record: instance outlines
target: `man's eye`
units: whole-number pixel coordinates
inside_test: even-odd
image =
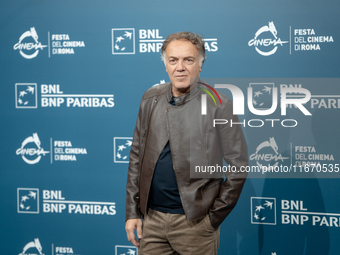
[[[193,59],[187,59],[188,64],[189,63],[193,63]]]

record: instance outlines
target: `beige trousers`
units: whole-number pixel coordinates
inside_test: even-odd
[[[172,214],[156,211],[149,209],[148,214],[144,217],[142,230],[143,237],[140,241],[140,245],[138,253],[140,255],[168,255],[172,254],[191,255],[216,255],[218,250],[219,242],[220,226],[216,230],[211,226],[208,214],[203,220],[191,221],[187,220],[186,216],[181,214]]]

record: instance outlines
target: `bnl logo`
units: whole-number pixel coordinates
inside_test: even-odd
[[[116,245],[115,248],[115,255],[138,255],[138,252],[136,247],[134,246],[130,246]]]
[[[251,197],[251,223],[254,224],[259,224],[276,225],[276,200],[275,198],[263,197]]]
[[[17,188],[17,212],[20,213],[34,213],[38,214],[39,212],[39,189],[33,188]]]
[[[35,83],[16,83],[15,86],[15,107],[20,109],[28,109],[37,108],[37,84]]]
[[[248,96],[247,97],[248,108],[250,112],[256,115],[263,116],[272,114],[277,109],[278,101],[278,88],[274,86],[274,83],[250,83],[247,92]],[[281,94],[281,115],[286,115],[286,108],[290,105],[295,105],[305,115],[312,115],[304,106],[311,98],[311,94],[309,90],[299,87],[287,87],[281,86],[280,90]],[[228,89],[232,93],[233,101],[233,115],[244,115],[244,102],[245,98],[243,93],[241,89],[234,85],[228,84],[215,84],[215,88]],[[206,94],[202,94],[201,99],[201,111],[202,115],[206,115],[207,103]],[[268,105],[268,103],[257,101],[261,98],[265,97],[267,95],[271,95],[272,101],[271,105]],[[219,100],[222,106],[221,100],[215,89],[210,86],[206,84],[200,83],[206,86],[215,93]],[[215,99],[212,94],[206,89],[200,88],[209,94],[213,99],[213,100],[217,106]],[[298,94],[298,98],[290,96],[293,93]]]
[[[112,29],[112,54],[135,54],[135,29],[133,28],[114,28],[116,29]]]
[[[132,144],[132,137],[114,137],[114,162],[117,163],[129,163],[129,159],[130,151]]]

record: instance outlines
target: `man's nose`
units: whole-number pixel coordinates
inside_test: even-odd
[[[181,60],[179,61],[178,62],[177,67],[177,71],[184,71],[185,69],[185,68],[184,64],[182,60]]]

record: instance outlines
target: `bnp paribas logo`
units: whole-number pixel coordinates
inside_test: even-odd
[[[254,224],[259,224],[276,225],[276,200],[275,198],[267,197],[251,197],[251,223]]]
[[[129,163],[129,157],[132,144],[132,137],[114,137],[114,162],[117,163]]]
[[[112,29],[112,54],[135,54],[135,29],[133,28],[116,28]]]
[[[213,92],[219,101],[222,107],[222,102],[220,97],[215,89],[211,86],[205,83],[199,82],[196,83],[203,85],[202,86],[202,88],[197,86],[197,88],[202,90],[207,93],[205,95],[204,92],[201,96],[201,113],[202,115],[206,115],[207,113],[207,94],[211,97],[215,105],[216,107],[217,105],[217,103],[215,98],[213,94],[208,90],[206,89],[208,88]]]
[[[30,109],[37,108],[37,84],[35,83],[16,83],[15,86],[15,107],[19,109]]]
[[[115,248],[115,255],[138,255],[138,251],[136,247],[132,246],[116,245]]]
[[[20,213],[34,213],[38,214],[39,212],[39,189],[33,188],[17,188],[17,212]]]

